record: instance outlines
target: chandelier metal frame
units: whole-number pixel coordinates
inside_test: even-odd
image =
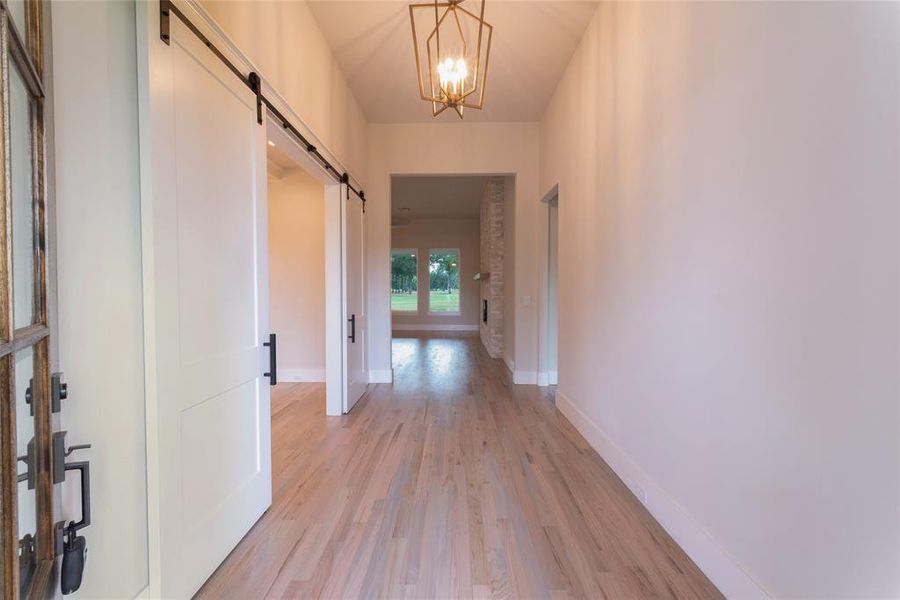
[[[414,48],[419,91],[421,99],[432,104],[432,115],[436,116],[452,107],[461,119],[465,108],[482,110],[487,77],[493,30],[493,26],[484,20],[485,0],[481,0],[481,6],[478,16],[460,5],[466,0],[452,0],[436,1],[410,5],[409,9]],[[461,91],[445,88],[439,81],[435,82],[437,67],[441,60],[441,28],[449,16],[455,21],[456,30],[462,42],[464,59],[467,52],[468,46],[460,19],[460,15],[465,19],[471,19],[478,24],[478,30],[474,69],[472,73],[471,86],[464,86]],[[427,89],[423,73],[416,24],[416,15],[424,10],[432,10],[434,14],[434,26],[424,42],[427,57],[428,85]],[[484,64],[482,69],[482,49],[485,43]],[[432,54],[432,39],[435,44],[435,50]],[[471,100],[477,92],[477,101]]]

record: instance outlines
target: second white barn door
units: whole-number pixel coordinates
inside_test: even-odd
[[[364,247],[365,215],[363,202],[352,191],[348,193],[347,186],[342,186],[342,220],[344,309],[346,332],[344,336],[344,398],[343,413],[349,412],[364,393],[368,382],[365,347],[367,326],[365,306],[365,262]]]
[[[145,334],[147,342],[148,488],[150,524],[150,593],[152,597],[187,598],[194,594],[271,503],[270,387],[264,372],[269,370],[268,321],[266,162],[265,127],[258,124],[255,95],[176,18],[171,19],[171,45],[160,41],[158,8],[144,6],[143,24],[147,37],[142,76],[147,87],[142,99],[142,168],[146,173],[142,196],[145,285]]]

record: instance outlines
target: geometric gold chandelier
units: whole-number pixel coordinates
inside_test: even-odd
[[[472,6],[474,13],[462,6],[466,0],[437,1],[409,6],[420,98],[431,103],[433,117],[452,107],[459,117],[463,117],[464,108],[481,109],[483,105],[493,27],[483,19],[485,0],[481,0],[480,8]],[[416,31],[427,32],[427,36],[420,40]],[[420,49],[424,52],[427,61],[422,62]],[[468,5],[474,5],[477,0],[469,0]]]

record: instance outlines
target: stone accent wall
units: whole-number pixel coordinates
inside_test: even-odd
[[[481,301],[488,300],[488,322],[486,323],[480,318],[480,337],[491,358],[499,358],[503,357],[504,334],[503,330],[504,282],[504,233],[504,177],[494,177],[488,180],[482,200],[480,210],[480,272],[490,273],[489,278],[481,280]]]

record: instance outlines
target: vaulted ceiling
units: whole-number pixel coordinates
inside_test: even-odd
[[[485,19],[495,27],[484,110],[466,110],[466,121],[538,121],[596,8],[596,2],[573,0],[486,0]],[[376,123],[420,122],[433,120],[430,105],[419,98],[407,1],[398,0],[309,0],[308,4],[369,122]],[[451,122],[459,119],[452,111],[446,111],[438,120]]]

